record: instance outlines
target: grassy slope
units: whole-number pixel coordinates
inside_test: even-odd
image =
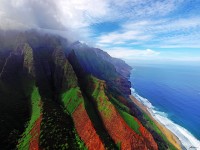
[[[128,125],[137,133],[140,134],[139,130],[139,126],[135,120],[134,121],[134,117],[129,114],[130,111],[128,107],[121,103],[119,101],[112,97],[111,101],[115,106],[118,110],[120,114]],[[144,113],[143,112],[144,119],[147,120],[147,126],[154,130],[156,132],[163,138],[166,143],[167,141],[168,147],[169,145],[170,150],[176,150],[176,148],[170,143],[166,137],[160,130],[152,120]]]
[[[110,117],[111,112],[112,113],[108,106],[113,104],[121,116],[130,128],[138,134],[140,134],[139,128],[139,124],[137,122],[134,118],[134,117],[129,114],[129,108],[124,105],[114,98],[109,99],[110,101],[103,101],[106,98],[107,98],[106,94],[103,88],[102,90],[99,83],[99,80],[94,77],[91,77],[94,83],[95,87],[94,91],[93,91],[92,95],[97,101],[97,106],[99,110],[106,114],[106,117]],[[121,144],[119,141],[116,145],[119,149]],[[103,105],[99,103],[101,103],[103,102]]]
[[[83,101],[83,100],[82,96],[79,96],[79,94],[81,94],[80,90],[77,86],[76,88],[72,88],[66,92],[62,94],[62,101],[66,111],[70,114],[72,114],[75,110]]]
[[[92,92],[90,89],[92,87],[85,87],[85,86],[83,87],[85,91],[84,100],[85,107],[88,115],[93,124],[96,131],[100,138],[103,142],[106,148],[106,149],[110,150],[117,149],[117,146],[119,146],[119,144],[116,146],[113,140],[110,136],[105,128],[104,123],[103,125],[102,119],[99,114],[98,110],[97,109],[96,110],[97,106],[94,102],[94,99],[92,95],[95,95],[97,97],[99,96],[97,88]],[[89,84],[92,82],[94,81],[92,80],[97,78],[89,77],[88,76],[87,83],[88,84]],[[94,80],[95,83],[96,82],[98,80]],[[105,108],[101,110],[103,111]],[[84,85],[86,84],[85,82]]]
[[[118,110],[121,116],[124,120],[129,126],[130,128],[134,130],[137,134],[140,134],[139,127],[138,123],[135,121],[134,117],[129,114],[128,113],[124,111]]]
[[[73,114],[73,113],[80,104],[84,102],[83,98],[81,94],[80,88],[78,87],[74,88],[72,88],[69,90],[65,92],[61,95],[61,99],[64,106],[64,110],[71,115]],[[81,140],[76,130],[74,128],[74,131],[77,143],[78,143],[80,149],[88,149],[85,146],[84,142]]]
[[[103,107],[100,107],[99,110],[104,112],[104,113],[108,115],[105,115],[109,117],[110,112],[111,113],[109,109],[109,105],[111,105],[111,103],[112,103],[120,114],[121,116],[124,120],[129,126],[132,129],[138,134],[140,134],[139,127],[138,123],[135,121],[134,117],[129,114],[128,111],[129,113],[129,108],[124,105],[114,98],[110,99],[110,103],[109,101],[104,101],[105,105],[104,103]],[[96,102],[100,103],[100,100],[98,100],[100,97],[104,99],[106,96],[104,90],[101,90],[99,86],[99,85],[98,81],[99,82],[96,78],[92,77],[93,81],[94,81],[95,85],[96,86],[94,91],[92,95],[99,101]],[[100,106],[102,105],[97,105]]]
[[[97,99],[97,105],[98,109],[106,115],[106,117],[108,117],[109,118],[112,112],[111,111],[109,108],[109,105],[111,105],[111,102],[107,101],[105,101],[106,96],[104,90],[102,90],[100,86],[99,81],[97,78],[92,77],[93,83],[94,81],[95,89],[92,94],[92,95],[95,99],[96,101]],[[103,105],[99,104],[102,103],[103,103]]]
[[[123,104],[113,97],[109,99],[115,107],[117,109],[121,116],[131,129],[132,129],[138,134],[140,134],[139,127],[139,125],[132,115],[130,115],[130,111],[128,107]],[[166,137],[159,129],[151,119],[145,114],[144,115],[144,119],[147,120],[148,124],[147,125],[160,135],[168,145],[170,149],[171,150],[176,150],[176,148],[170,143]],[[103,97],[105,96],[104,94],[106,93],[99,91],[101,89],[98,86],[98,79],[97,79],[93,77],[92,78],[96,86],[95,91],[94,89],[93,96],[95,96],[98,100],[98,97]],[[105,111],[107,114],[109,110],[105,109],[106,108],[101,108],[101,110]]]
[[[113,97],[110,99],[110,100],[116,108],[120,114],[121,116],[131,129],[132,129],[138,134],[140,134],[139,127],[138,123],[137,122],[134,118],[134,117],[129,114],[129,108],[123,104],[121,103]]]
[[[28,149],[30,140],[31,138],[30,132],[33,127],[36,120],[40,117],[41,113],[41,107],[39,105],[40,101],[40,97],[39,92],[37,87],[35,87],[34,86],[33,91],[31,95],[32,113],[30,120],[28,123],[24,133],[23,133],[22,137],[19,141],[18,149],[25,150],[23,149]]]
[[[177,149],[174,145],[170,143],[166,137],[162,132],[156,125],[149,117],[147,114],[143,113],[143,116],[146,121],[147,119],[148,124],[146,125],[155,131],[157,133],[163,138],[165,142],[167,142],[168,145],[170,150],[177,150]]]
[[[42,148],[47,149],[63,149],[63,150],[75,148],[73,149],[80,149],[84,147],[84,145],[80,139],[74,127],[73,121],[70,115],[66,114],[61,108],[53,102],[48,102],[44,108],[44,112],[42,121],[41,125],[41,129],[40,142]]]
[[[34,124],[39,117],[40,117],[41,111],[41,107],[39,106],[40,100],[40,96],[37,87],[34,87],[31,97],[32,109],[32,113],[30,121],[28,123],[27,127],[24,132],[21,139],[19,141],[18,149],[24,150],[25,149],[29,149],[29,147],[30,141],[32,137],[30,133],[30,132],[33,128]],[[66,109],[67,109],[67,112],[72,113],[81,102],[83,102],[81,98],[80,100],[78,97],[79,88],[73,88],[64,94],[64,101],[67,102],[67,98],[72,99],[71,103],[67,103],[69,104]],[[75,138],[73,141],[77,143],[78,147],[81,149],[86,149],[86,148],[83,142],[78,135],[75,129],[75,127],[72,132],[75,136]],[[40,136],[41,143],[45,142],[44,134],[43,132],[45,131],[41,130],[42,134]],[[52,118],[47,118],[45,112],[44,117],[48,119],[48,125],[45,126],[48,126],[52,123],[51,122]],[[55,132],[57,132],[57,128],[53,127],[52,133],[53,133],[57,136],[59,136],[59,134],[56,135]],[[63,145],[61,146],[65,149],[67,145]],[[42,127],[43,125],[44,127],[44,122],[42,122]],[[53,135],[49,133],[48,135]],[[43,129],[45,127],[41,128]],[[53,126],[53,121],[52,124]],[[53,111],[55,111],[54,109]]]

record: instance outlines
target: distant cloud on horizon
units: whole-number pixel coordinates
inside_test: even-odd
[[[143,50],[139,50],[126,48],[114,47],[113,50],[109,50],[108,53],[112,56],[117,58],[121,58],[130,59],[144,57],[152,57],[157,56],[161,53],[150,49]]]

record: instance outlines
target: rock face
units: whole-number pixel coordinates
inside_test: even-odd
[[[75,54],[78,59],[81,66],[88,74],[92,74],[100,79],[105,80],[110,88],[112,88],[120,93],[126,97],[131,94],[130,87],[131,89],[131,84],[128,80],[129,76],[130,76],[130,72],[132,68],[123,61],[119,59],[115,58],[113,58],[110,56],[105,52],[99,49],[90,47],[88,45],[80,43],[81,42],[76,42],[67,47],[68,51],[73,50]],[[117,84],[116,86],[114,85]]]
[[[87,149],[91,150],[118,149],[135,149],[142,150],[149,149],[156,150],[162,147],[155,142],[154,137],[138,118],[137,113],[131,113],[127,98],[130,93],[130,83],[128,80],[131,68],[122,61],[111,57],[106,53],[102,51],[77,42],[69,45],[68,41],[60,37],[51,35],[42,35],[31,31],[18,34],[17,33],[0,35],[0,43],[2,43],[0,50],[0,105],[3,107],[0,110],[0,149],[60,149]]]
[[[129,78],[130,76],[130,72],[132,69],[130,66],[126,64],[123,60],[116,58],[111,57],[109,54],[100,49],[95,48],[93,49],[97,55],[106,61],[113,64],[115,67],[117,72],[121,75],[126,78]]]

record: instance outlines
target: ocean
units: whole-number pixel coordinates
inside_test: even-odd
[[[160,122],[175,134],[179,139],[183,145],[187,149],[200,149],[200,65],[192,64],[188,65],[180,64],[163,64],[141,65],[132,63],[134,64],[131,65],[133,68],[131,75],[130,80],[132,84],[132,95],[134,96],[145,105],[156,120]]]

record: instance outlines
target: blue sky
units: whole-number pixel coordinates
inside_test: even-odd
[[[107,51],[110,55],[124,59],[129,60],[143,61],[147,60],[152,61],[183,61],[200,62],[200,0],[91,0],[54,0],[50,1],[44,0],[9,0],[0,0],[0,16],[1,20],[0,24],[0,28],[5,29],[24,29],[37,28],[57,32],[74,40],[80,40],[89,44]]]
[[[168,61],[191,61],[195,62],[200,61],[200,1],[194,1],[196,0],[188,1],[190,0],[184,1],[180,0],[172,1],[174,0],[155,1],[151,0],[144,3],[139,1],[132,1],[136,3],[131,6],[131,1],[127,1],[124,7],[126,11],[122,9],[118,13],[125,17],[120,17],[113,20],[99,23],[92,25],[91,28],[93,30],[94,38],[97,46],[108,51],[112,56],[119,57],[125,59],[136,60],[140,60],[145,61],[145,60]]]

